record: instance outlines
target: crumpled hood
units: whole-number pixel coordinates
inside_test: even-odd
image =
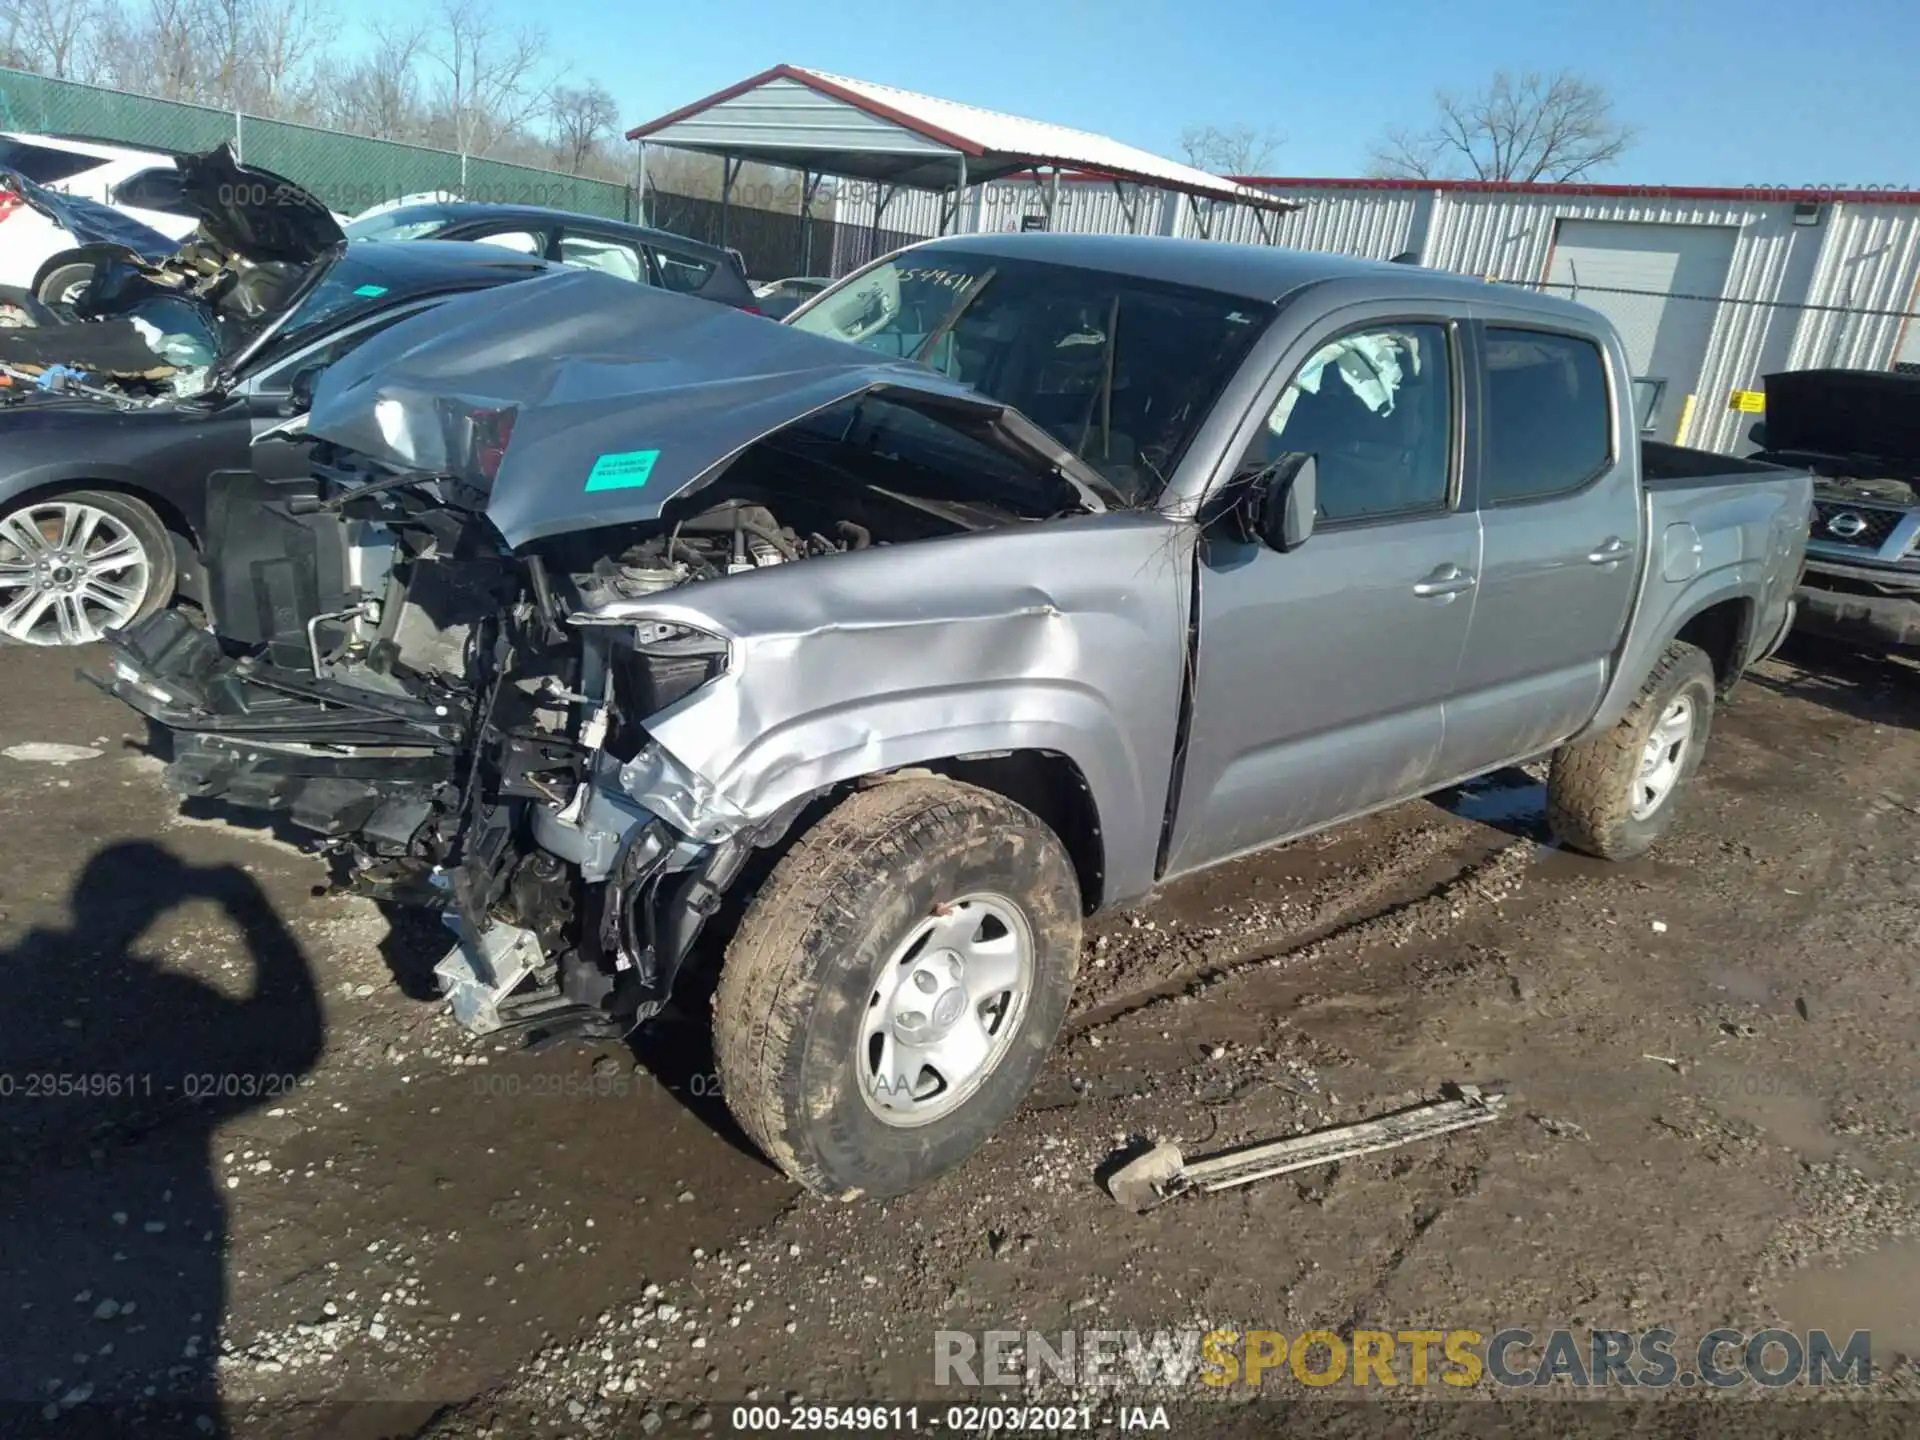
[[[1770,452],[1798,452],[1879,462],[1884,470],[1901,474],[1920,474],[1920,375],[1873,371],[1832,369],[1789,372],[1765,376],[1765,449]]]
[[[13,170],[0,167],[0,188],[18,194],[24,203],[66,230],[81,245],[105,244],[123,246],[146,260],[158,260],[175,252],[178,243],[114,207],[47,188]]]
[[[310,263],[346,239],[334,216],[320,200],[295,183],[269,171],[240,164],[225,143],[213,151],[177,159],[183,197],[199,217],[201,232],[217,247],[252,262]]]
[[[455,298],[372,339],[326,369],[315,392],[308,433],[398,468],[453,476],[487,495],[486,514],[511,548],[551,535],[658,518],[667,502],[716,478],[741,451],[772,432],[843,400],[872,391],[919,410],[1060,477],[1068,508],[1105,509],[1102,479],[1026,416],[916,363],[889,360],[857,346],[795,330],[733,308],[583,270],[568,270],[500,290]],[[502,453],[482,458],[501,433],[510,435]]]

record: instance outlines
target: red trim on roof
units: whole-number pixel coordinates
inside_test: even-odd
[[[746,93],[774,79],[789,79],[925,138],[975,157],[986,155],[986,148],[982,145],[795,66],[783,63],[628,131],[626,139],[639,140],[681,120]]]
[[[977,142],[948,131],[862,94],[795,67],[784,66],[776,67],[792,78],[823,94],[839,99],[877,117],[899,125],[924,137],[974,156],[984,156],[987,152],[986,147]]]
[[[1670,198],[1759,202],[1920,204],[1920,191],[1786,187],[1782,186],[1702,187],[1620,184],[1513,182],[1379,178],[1228,176],[1229,181],[1250,187],[1271,189],[1296,188],[1411,190],[1620,198]]]
[[[790,67],[778,65],[629,130],[626,134],[628,140],[637,140],[710,107],[741,95],[772,79],[780,77],[782,71]]]
[[[1057,170],[1061,184],[1078,183],[1139,183],[1151,186],[1161,182],[1140,180],[1135,174],[1081,168]],[[1043,185],[1048,184],[1051,176],[1036,169],[1029,168],[1009,172],[988,183],[1022,182]]]

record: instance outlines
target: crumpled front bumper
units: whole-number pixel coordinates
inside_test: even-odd
[[[82,669],[81,676],[120,699],[166,732],[166,786],[179,795],[288,814],[296,825],[335,838],[359,831],[401,847],[426,816],[436,788],[452,780],[463,718],[426,702],[381,694],[224,654],[217,639],[176,613],[165,611],[109,637],[110,667],[104,674]]]
[[[109,670],[85,677],[130,705],[167,733],[166,785],[182,796],[281,813],[322,837],[352,837],[361,849],[396,858],[405,889],[387,891],[439,907],[454,941],[435,973],[455,1018],[468,1030],[617,1035],[664,1002],[680,959],[730,873],[704,868],[714,852],[683,837],[619,789],[620,764],[602,756],[577,801],[561,810],[529,793],[518,796],[532,820],[522,831],[502,797],[469,805],[466,726],[464,708],[377,693],[223,653],[217,639],[175,615],[162,614],[113,636]],[[515,848],[529,843],[572,869],[577,880],[600,887],[601,898],[584,948],[549,955],[538,933],[497,910]],[[475,821],[439,864],[420,861],[423,838],[450,835],[456,810]],[[686,867],[667,901],[654,890],[673,867]],[[503,765],[493,784],[510,790],[513,780]]]

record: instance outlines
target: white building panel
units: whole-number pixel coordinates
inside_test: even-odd
[[[1638,373],[1668,381],[1654,435],[1733,453],[1743,449],[1755,415],[1730,408],[1733,392],[1762,389],[1766,373],[1817,366],[1884,368],[1898,362],[1920,364],[1920,266],[1920,203],[1824,199],[1812,208],[1804,197],[1651,191],[1609,192],[1606,187],[1496,190],[1354,182],[1323,185],[1275,182],[1272,191],[1301,204],[1293,213],[1258,215],[1249,207],[1142,190],[1131,214],[1107,181],[1063,180],[1052,227],[1082,232],[1181,234],[1237,243],[1272,244],[1389,259],[1409,252],[1429,266],[1571,294],[1609,315],[1621,329]],[[1018,230],[1023,215],[1044,213],[1041,188],[1028,181],[1003,181],[971,191],[962,229]],[[923,235],[937,234],[939,210],[896,200],[882,225]],[[1694,399],[1684,435],[1675,435],[1688,395]],[[838,217],[848,221],[861,213],[851,202]]]
[[[1702,370],[1739,234],[1734,227],[1672,225],[1575,219],[1559,221],[1546,275],[1552,290],[1607,314],[1622,335],[1635,383],[1636,413],[1642,432],[1660,440],[1673,441],[1686,399]]]
[[[1911,325],[1898,312],[1913,310],[1920,277],[1920,206],[1842,203],[1829,207],[1821,255],[1806,299],[1817,308],[1807,311],[1795,339],[1789,368],[1889,368]]]

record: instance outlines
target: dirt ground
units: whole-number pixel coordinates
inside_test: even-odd
[[[736,1403],[954,1401],[932,1385],[935,1330],[1477,1329],[1872,1330],[1877,1423],[1920,1425],[1920,890],[1920,666],[1799,648],[1768,664],[1722,712],[1682,826],[1652,858],[1611,867],[1546,844],[1537,777],[1515,771],[1209,874],[1091,928],[1074,1019],[1034,1097],[979,1158],[925,1191],[891,1203],[838,1204],[799,1195],[729,1126],[696,1021],[674,1018],[638,1042],[527,1053],[467,1038],[431,1000],[437,929],[325,890],[325,866],[269,832],[178,813],[132,714],[74,679],[72,655],[0,650],[0,1435],[159,1432],[283,1436],[727,1433]],[[1194,1153],[1378,1113],[1432,1094],[1444,1080],[1496,1085],[1510,1097],[1503,1119],[1448,1138],[1131,1214],[1097,1180],[1117,1154],[1169,1138]],[[1169,1400],[1175,1433],[1267,1433],[1273,1413],[1191,1387]],[[1346,1391],[1280,1390],[1325,1428],[1377,1434],[1387,1402]],[[1429,1399],[1500,1399],[1505,1417],[1552,1405],[1482,1385]]]

